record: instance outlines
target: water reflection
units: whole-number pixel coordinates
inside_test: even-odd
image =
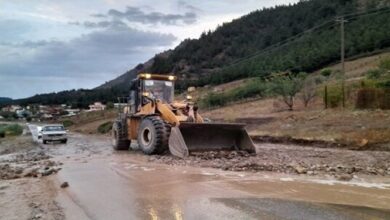
[[[157,206],[152,206],[151,204],[147,204],[148,210],[147,214],[150,218],[144,218],[145,216],[141,210],[140,212],[141,216],[140,214],[141,219],[159,220],[170,219],[179,220],[183,220],[183,211],[181,207],[178,204],[174,203],[170,205],[170,207],[164,205],[167,205],[171,202],[158,200],[161,202],[157,202]],[[143,204],[147,201],[142,201],[144,202],[139,203]]]
[[[182,211],[178,205],[174,204],[173,206],[173,210],[175,215],[175,219],[178,220],[183,220],[182,213]]]
[[[149,213],[151,217],[151,220],[158,220],[159,219],[157,213],[153,207],[151,207]]]

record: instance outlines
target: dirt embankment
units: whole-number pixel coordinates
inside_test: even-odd
[[[268,99],[234,105],[229,106],[205,112],[203,115],[215,121],[245,123],[251,136],[255,137],[259,141],[273,143],[309,144],[313,143],[313,146],[320,145],[326,147],[337,147],[362,150],[379,150],[390,151],[390,110],[347,110],[333,109],[323,110],[321,106],[321,101],[306,109],[302,106],[293,111],[277,111],[273,106],[276,99]]]
[[[69,128],[72,131],[85,134],[99,134],[98,129],[99,126],[105,123],[114,121],[118,113],[117,110],[104,110],[106,111],[86,112],[77,115],[63,120],[70,120],[72,124]]]
[[[289,145],[259,144],[256,149],[257,154],[250,154],[246,152],[238,151],[228,152],[224,151],[220,152],[210,152],[194,153],[189,157],[185,159],[177,158],[169,155],[157,156],[151,156],[148,161],[172,165],[208,167],[234,171],[253,171],[251,172],[265,171],[294,174],[299,174],[325,176],[332,176],[337,179],[348,181],[361,175],[390,176],[390,152],[368,151],[355,151],[339,149],[330,149],[310,148],[299,146]]]

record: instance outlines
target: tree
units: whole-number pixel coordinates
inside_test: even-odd
[[[284,102],[288,107],[291,112],[293,110],[294,102],[295,97],[300,90],[302,86],[303,82],[304,77],[305,78],[306,74],[298,74],[297,76],[293,76],[291,74],[287,75],[278,75],[273,78],[271,87],[271,91],[277,95],[280,95],[283,99]]]
[[[106,106],[107,110],[114,109],[114,103],[110,102],[107,102]]]
[[[310,102],[316,97],[316,87],[317,89],[316,79],[313,77],[306,77],[303,82],[302,84],[302,88],[301,93],[299,97],[300,97],[305,107],[307,107]]]

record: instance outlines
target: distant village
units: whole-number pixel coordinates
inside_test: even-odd
[[[100,102],[96,102],[89,105],[89,109],[75,109],[65,104],[59,105],[39,105],[33,104],[25,106],[15,105],[9,105],[5,106],[0,109],[0,120],[9,120],[16,119],[30,121],[46,121],[55,120],[59,118],[64,118],[74,116],[79,114],[82,112],[105,111],[107,108],[111,108],[115,105],[110,106],[110,104],[106,105]]]

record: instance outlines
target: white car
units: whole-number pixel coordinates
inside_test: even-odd
[[[51,125],[47,125],[43,126],[39,134],[39,136],[41,136],[43,144],[45,144],[50,141],[59,141],[62,143],[67,143],[67,132],[64,127],[63,125],[58,124],[55,124]]]

